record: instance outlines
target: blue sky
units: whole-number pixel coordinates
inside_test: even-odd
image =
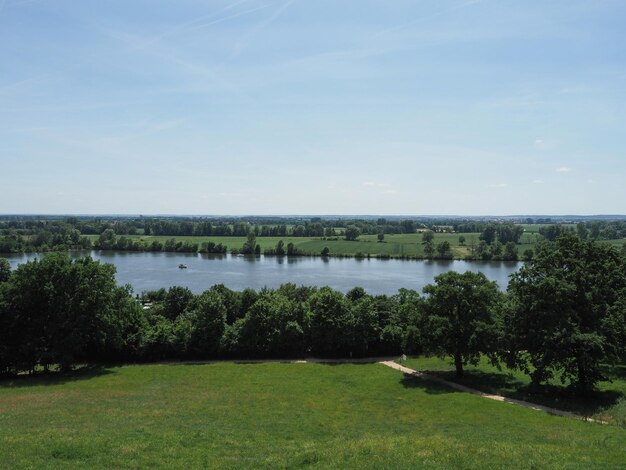
[[[0,213],[363,214],[589,214],[626,213],[626,2],[605,0],[532,1],[504,0],[232,0],[122,1],[0,0]]]

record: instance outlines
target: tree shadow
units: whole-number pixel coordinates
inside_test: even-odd
[[[618,390],[596,390],[584,396],[578,395],[573,387],[565,385],[549,384],[533,385],[521,380],[510,373],[504,372],[486,372],[478,370],[467,370],[462,378],[456,377],[454,371],[425,371],[425,373],[487,393],[496,394],[511,398],[572,412],[586,416],[591,416],[615,405],[619,400],[625,396],[623,392]],[[615,378],[621,377],[614,367],[610,374]],[[621,373],[626,373],[626,368],[622,368]]]
[[[39,372],[32,375],[20,375],[13,377],[4,378],[0,379],[0,388],[18,388],[40,386],[47,386],[60,385],[81,380],[86,380],[97,377],[116,373],[103,365],[86,365],[68,372]]]
[[[504,372],[487,372],[479,370],[466,370],[462,378],[456,377],[455,371],[425,371],[425,373],[443,378],[446,380],[477,389],[484,392],[497,394],[501,394],[514,391],[526,385],[512,374]]]
[[[549,384],[543,384],[539,386],[534,386],[529,384],[523,386],[511,393],[506,394],[510,397],[577,413],[587,417],[601,412],[617,404],[618,401],[625,396],[623,392],[618,390],[595,390],[583,396],[577,394],[574,387]]]
[[[610,377],[617,379],[626,380],[626,365],[616,365],[614,366],[607,366],[603,368],[603,372]]]
[[[459,391],[438,383],[409,374],[403,374],[400,383],[406,388],[423,390],[425,393],[435,395],[455,393],[459,393]]]

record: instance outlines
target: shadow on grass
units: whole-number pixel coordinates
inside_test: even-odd
[[[0,379],[0,388],[15,388],[39,386],[44,386],[59,385],[82,380],[86,380],[97,377],[116,373],[103,365],[89,365],[81,367],[69,372],[40,372],[33,375],[20,375],[13,377]]]
[[[464,377],[458,379],[453,371],[423,371],[429,374],[443,378],[448,381],[461,384],[487,393],[491,393],[572,412],[586,416],[591,416],[615,405],[624,395],[623,391],[615,390],[594,391],[585,396],[578,396],[572,387],[552,384],[543,384],[539,386],[534,386],[515,377],[511,374],[504,372],[485,372],[478,370],[465,371]]]
[[[614,378],[615,379],[626,380],[626,365],[615,365],[617,366],[608,367],[604,368],[603,372],[608,375]]]
[[[187,360],[159,362],[150,362],[140,363],[145,365],[154,364],[177,366],[183,365],[185,366],[208,365],[226,363],[245,365],[282,364],[316,364],[332,366],[351,365],[368,365],[375,364],[383,360],[388,360],[387,356],[379,358],[367,358],[363,359],[359,358],[352,359],[314,358],[289,358],[291,359],[277,358],[249,359],[243,358],[233,358],[210,360]]]
[[[404,374],[400,382],[405,388],[418,389],[422,390],[428,394],[438,395],[442,394],[459,393],[461,392],[446,386],[438,384],[434,382],[423,379],[410,374]]]

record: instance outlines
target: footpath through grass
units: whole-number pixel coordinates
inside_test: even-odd
[[[626,431],[616,426],[605,426],[551,415],[488,400],[409,377],[379,364],[344,364],[340,365],[272,363],[258,364],[219,363],[203,365],[157,365],[114,367],[92,370],[66,377],[22,378],[0,384],[0,461],[4,468],[296,468],[314,466],[322,468],[623,468]]]
[[[554,380],[538,389],[533,389],[530,385],[530,378],[522,372],[508,369],[502,365],[502,370],[491,365],[486,359],[482,359],[478,367],[466,366],[464,377],[460,379],[456,377],[454,365],[448,360],[444,360],[434,357],[415,357],[401,363],[407,367],[420,371],[425,372],[486,392],[527,401],[577,413],[583,416],[593,417],[623,427],[626,433],[626,366],[607,367],[604,372],[612,380],[598,383],[597,391],[590,396],[583,399],[575,397],[567,387],[558,380]]]

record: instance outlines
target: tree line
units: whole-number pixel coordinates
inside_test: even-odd
[[[219,284],[196,296],[184,286],[147,292],[133,299],[130,286],[116,286],[114,267],[85,258],[71,260],[66,254],[54,254],[23,264],[11,272],[6,261],[0,259],[0,374],[9,375],[57,366],[68,370],[76,364],[107,361],[151,361],[167,359],[249,358],[318,356],[323,357],[349,357],[405,354],[431,354],[451,358],[460,376],[467,364],[476,364],[480,357],[526,372],[536,385],[556,377],[584,394],[603,379],[602,365],[626,360],[626,260],[616,249],[567,233],[541,246],[533,259],[512,276],[506,293],[481,273],[444,273],[423,289],[423,294],[402,288],[394,295],[370,295],[357,286],[345,295],[328,287],[310,287],[285,284],[276,289],[233,291]]]

